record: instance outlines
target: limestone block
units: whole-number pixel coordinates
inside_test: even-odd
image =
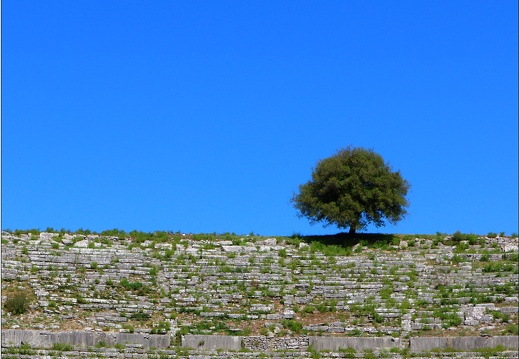
[[[68,234],[64,234],[63,239],[62,237],[62,242],[64,245],[68,245],[72,243],[72,241],[75,236]]]
[[[272,303],[268,305],[264,304],[252,304],[250,307],[249,311],[252,312],[268,312],[272,311],[273,307]]]
[[[313,331],[320,331],[324,332],[328,331],[329,327],[330,326],[319,324],[310,324],[312,325],[302,327],[306,330]],[[344,330],[351,331],[355,329],[355,327],[351,327],[353,328],[343,328]]]
[[[80,248],[87,248],[89,244],[89,241],[86,239],[79,241],[75,243],[75,247]]]
[[[182,347],[187,348],[192,348],[202,350],[213,350],[220,349],[235,350],[237,351],[241,349],[242,345],[242,338],[240,337],[220,335],[190,335],[192,334],[183,336],[182,341]]]
[[[277,242],[277,239],[275,238],[268,238],[263,241],[263,244],[267,246],[276,246]]]
[[[202,317],[222,317],[226,314],[222,312],[201,312],[200,315]]]
[[[284,319],[293,319],[295,314],[295,312],[291,309],[284,309],[283,313],[282,315]]]
[[[327,331],[331,333],[341,333],[345,332],[345,328],[343,327],[339,327],[335,326],[337,327],[328,327],[328,330]]]
[[[170,243],[158,243],[154,245],[156,249],[171,250],[172,248],[172,244]]]
[[[438,348],[443,349],[448,347],[453,349],[466,351],[484,348],[491,348],[499,345],[518,350],[518,336],[496,337],[488,337],[474,336],[472,337],[416,337],[410,338],[410,348],[412,352],[423,352],[432,350]]]
[[[228,313],[227,316],[232,319],[241,319],[245,317],[245,314],[237,313]]]
[[[308,248],[309,246],[309,244],[301,242],[298,247],[300,249],[304,248]]]
[[[313,337],[309,337],[309,344],[315,349],[320,351],[327,350],[331,350],[336,351],[342,348],[353,348],[357,351],[361,351],[365,349],[388,348],[399,347],[400,340],[396,338],[384,337],[367,338],[361,337]]]
[[[413,322],[411,325],[411,329],[414,330],[422,330],[424,328],[424,324],[422,323]]]
[[[465,319],[463,323],[467,326],[476,326],[480,324],[480,322],[472,317],[468,317],[470,318]]]
[[[224,251],[224,252],[228,253],[232,252],[233,253],[242,252],[244,249],[244,247],[240,246],[236,246],[230,245],[232,246],[225,245],[227,246],[222,246],[222,248]]]
[[[503,251],[506,252],[513,252],[518,251],[518,245],[512,244],[504,244],[503,247]]]
[[[39,236],[39,239],[42,241],[51,241],[52,239],[53,238],[58,236],[60,234],[54,233],[41,232]]]
[[[503,313],[518,313],[519,309],[518,307],[500,307],[502,308],[498,308],[499,311]]]

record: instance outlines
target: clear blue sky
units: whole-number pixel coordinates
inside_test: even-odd
[[[317,161],[348,145],[373,148],[411,183],[409,216],[396,226],[368,227],[367,232],[400,233],[518,232],[518,5],[516,1],[196,1],[47,1],[3,0],[2,5],[2,228],[37,228],[157,230],[273,235],[338,233],[340,229],[309,224],[306,219],[299,219],[289,200],[300,184],[307,181]]]

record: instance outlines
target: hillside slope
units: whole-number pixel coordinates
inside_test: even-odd
[[[411,237],[376,243],[365,241],[347,246],[328,246],[308,238],[274,238],[207,235],[151,234],[137,238],[128,237],[57,233],[2,233],[2,329],[29,329],[57,331],[77,330],[140,333],[167,333],[178,337],[188,334],[219,334],[274,337],[327,335],[332,336],[376,337],[389,336],[405,341],[415,336],[487,336],[518,335],[518,238],[473,238],[469,242],[446,236]],[[25,312],[17,315],[12,309],[15,298],[26,298],[30,304]]]

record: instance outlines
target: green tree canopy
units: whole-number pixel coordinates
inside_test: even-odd
[[[409,183],[401,177],[399,171],[394,172],[388,163],[384,162],[383,158],[372,150],[361,148],[349,147],[337,151],[335,155],[318,162],[312,173],[312,179],[299,187],[299,193],[293,195],[292,201],[300,217],[308,217],[311,223],[326,222],[324,226],[333,224],[340,228],[349,228],[349,233],[353,234],[359,229],[364,229],[369,223],[373,223],[376,227],[384,226],[386,221],[394,224],[401,220],[406,214],[406,208],[409,204],[405,197],[410,187]]]

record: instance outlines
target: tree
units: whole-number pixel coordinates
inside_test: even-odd
[[[389,164],[384,162],[383,158],[372,150],[362,148],[348,147],[340,150],[334,155],[318,162],[312,173],[312,179],[299,187],[299,193],[293,195],[292,201],[300,217],[308,217],[311,223],[322,222],[327,222],[324,226],[335,224],[339,228],[349,228],[349,233],[353,234],[359,229],[364,229],[371,222],[377,227],[385,226],[385,221],[395,224],[406,216],[406,208],[409,204],[405,197],[410,187],[409,183],[401,177],[399,171],[393,172]]]

